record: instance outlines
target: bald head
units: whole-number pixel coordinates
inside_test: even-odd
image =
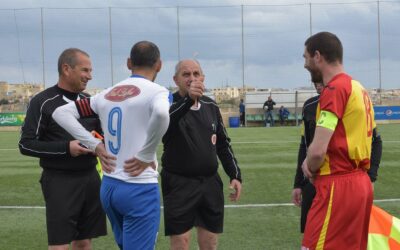
[[[138,42],[132,47],[130,55],[130,59],[133,67],[143,67],[152,68],[160,59],[160,52],[157,46],[153,43],[149,41],[141,41],[139,42]]]
[[[197,85],[201,86],[202,89],[203,87],[204,77],[203,72],[200,65],[198,61],[191,59],[184,59],[186,60],[182,60],[176,65],[175,70],[175,74],[173,78],[176,85],[178,86],[180,95],[182,96],[186,95],[189,91],[189,89],[193,82]]]
[[[174,76],[177,76],[180,70],[184,67],[190,66],[192,67],[196,67],[196,65],[199,69],[202,76],[203,74],[203,72],[201,68],[200,64],[197,60],[193,59],[183,59],[176,64],[175,68],[175,72]]]

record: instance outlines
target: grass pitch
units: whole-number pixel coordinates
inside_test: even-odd
[[[228,180],[221,167],[221,175],[225,184],[226,202],[224,232],[220,237],[219,244],[219,249],[239,250],[248,249],[299,249],[301,244],[301,236],[299,232],[299,208],[290,205],[291,193],[296,165],[300,135],[298,127],[280,127],[276,128],[241,128],[227,129],[232,141],[233,149],[241,167],[243,178],[243,191],[241,199],[238,203],[231,203],[228,199]],[[47,243],[44,204],[39,183],[41,171],[37,159],[20,155],[17,147],[19,132],[0,132],[0,249],[47,249]],[[383,155],[378,180],[375,185],[375,196],[376,204],[395,216],[400,218],[400,195],[398,191],[398,184],[400,177],[399,165],[400,139],[400,126],[396,124],[378,125],[383,141]],[[109,235],[93,240],[94,250],[110,250],[117,249],[110,228]],[[163,220],[161,219],[159,236],[156,249],[169,249],[169,243],[163,232]],[[192,240],[191,249],[197,249],[196,242]],[[161,156],[161,145],[157,156]]]

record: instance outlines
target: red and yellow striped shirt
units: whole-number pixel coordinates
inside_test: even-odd
[[[328,146],[324,161],[318,173],[320,175],[331,175],[347,173],[359,168],[367,170],[370,166],[370,162],[372,135],[373,127],[375,127],[374,114],[372,103],[367,92],[359,82],[354,80],[347,74],[342,73],[335,76],[327,85],[321,94],[317,112],[317,121],[319,118],[321,110],[328,111],[335,114],[338,118],[338,122]]]

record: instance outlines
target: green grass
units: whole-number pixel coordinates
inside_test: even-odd
[[[241,199],[238,203],[232,203],[226,200],[227,205],[267,204],[290,203],[300,132],[299,127],[280,127],[278,128],[241,128],[227,129],[231,138],[234,151],[242,170],[243,180],[243,191]],[[220,236],[219,249],[300,249],[301,236],[299,232],[299,208],[292,206],[275,206],[273,207],[226,207],[225,213],[224,233]],[[20,155],[17,147],[19,132],[0,132],[0,206],[44,206],[41,190],[38,182],[41,172],[37,159]],[[0,249],[46,249],[47,245],[45,218],[45,210],[40,208],[0,208]],[[379,126],[383,141],[383,155],[378,180],[375,185],[375,199],[388,199],[399,198],[398,185],[400,174],[398,162],[400,149],[400,126],[395,124]],[[93,240],[95,250],[117,250],[110,228],[109,235]],[[383,202],[376,204],[395,216],[400,218],[400,201]],[[160,232],[156,249],[169,249],[168,238],[164,236],[162,219],[160,225]],[[221,167],[221,175],[225,184],[226,198],[228,194],[228,180]],[[190,249],[197,249],[193,239]],[[162,150],[159,146],[159,157]]]

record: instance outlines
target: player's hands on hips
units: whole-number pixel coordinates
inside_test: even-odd
[[[141,174],[147,167],[150,167],[156,170],[156,167],[155,162],[151,162],[149,163],[141,161],[134,157],[135,158],[130,159],[125,161],[124,167],[124,171],[130,175],[133,176],[137,176]]]
[[[314,173],[312,173],[307,163],[307,157],[303,162],[302,166],[302,170],[305,177],[306,177],[311,181],[309,182],[313,183],[314,177]]]
[[[112,155],[108,154],[103,143],[99,143],[96,147],[95,152],[98,157],[99,158],[101,163],[102,169],[104,172],[109,173],[113,172],[115,169],[115,163],[116,157]]]
[[[292,191],[292,202],[297,206],[301,206],[302,199],[301,194],[302,192],[300,188],[294,188]]]
[[[229,195],[230,200],[233,201],[238,201],[240,197],[241,193],[242,186],[240,182],[238,180],[234,179],[233,179],[230,184],[230,187],[229,187],[233,192],[232,191]]]
[[[200,79],[193,79],[189,84],[188,94],[189,96],[192,100],[196,100],[202,96],[204,92],[205,88],[203,81]]]
[[[93,153],[93,151],[85,147],[82,144],[81,145],[79,140],[74,140],[69,142],[69,147],[70,153],[72,157],[76,157],[80,155],[85,155],[91,153]]]

